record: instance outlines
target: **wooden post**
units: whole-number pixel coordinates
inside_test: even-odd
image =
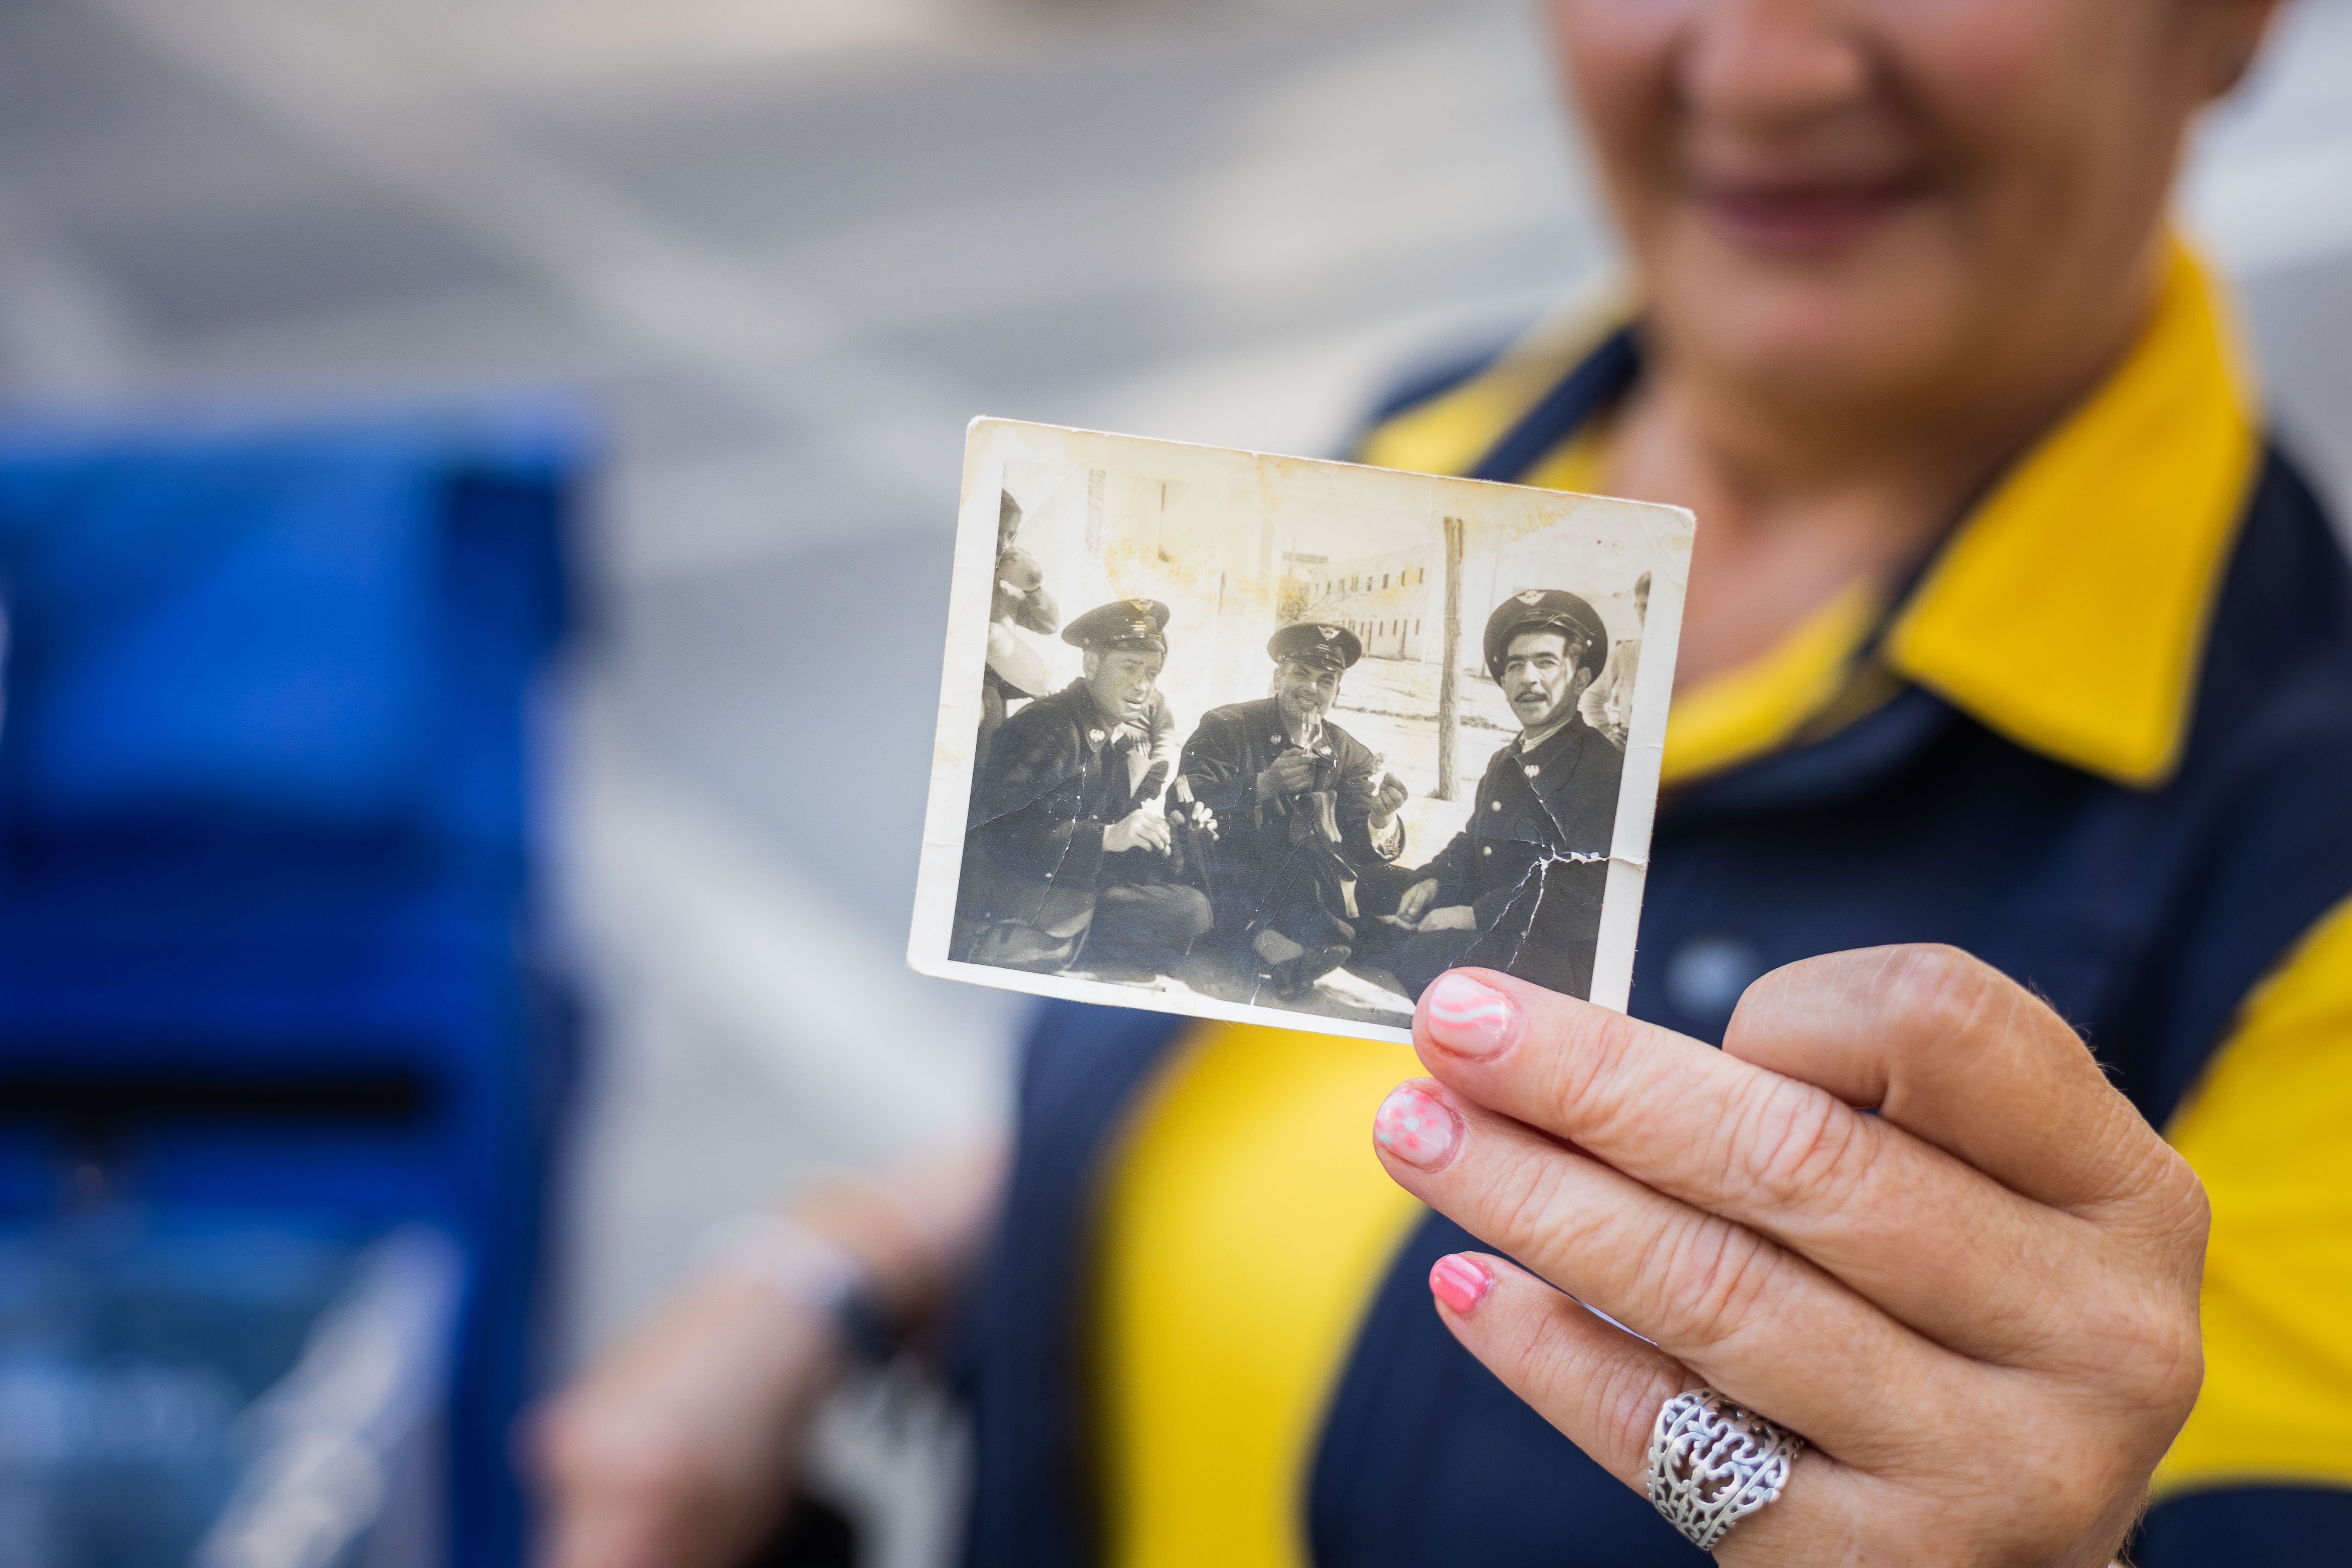
[[[1438,784],[1433,798],[1449,801],[1456,799],[1455,747],[1458,721],[1458,674],[1461,632],[1460,602],[1465,526],[1462,518],[1447,517],[1443,520],[1444,545],[1443,654],[1439,690],[1438,728]]]

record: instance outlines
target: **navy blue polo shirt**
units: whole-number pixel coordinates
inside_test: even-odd
[[[2352,574],[2312,492],[2256,430],[2210,282],[2180,255],[2141,341],[2120,367],[1990,489],[1895,604],[1843,603],[1750,671],[1745,698],[1677,697],[1630,1010],[1639,1016],[1716,1041],[1745,982],[1782,963],[1849,947],[1936,940],[1968,949],[2045,994],[2205,1177],[2216,1211],[2206,1295],[2207,1391],[2166,1466],[2137,1560],[2146,1568],[2246,1561],[2335,1561],[2352,1535],[2352,1359],[2338,1331],[2352,1258],[2352,1195],[2341,1132],[2352,1097]],[[1093,1383],[1094,1266],[1111,1169],[1186,1052],[1214,1048],[1201,1027],[1160,1016],[1059,1004],[1032,1038],[1022,1079],[1019,1147],[1002,1234],[968,1320],[978,1442],[969,1562],[978,1568],[1059,1568],[1103,1563],[1107,1427]],[[1410,1226],[1365,1296],[1298,1475],[1295,1559],[1333,1568],[1474,1560],[1491,1568],[1637,1567],[1706,1561],[1458,1349],[1428,1302],[1429,1265],[1475,1240],[1433,1215]],[[1619,331],[1593,345],[1535,342],[1391,413],[1365,445],[1367,461],[1546,484],[1574,478],[1578,433],[1639,374],[1635,339]]]

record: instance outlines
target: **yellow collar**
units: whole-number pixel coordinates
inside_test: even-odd
[[[2175,245],[2150,321],[2125,360],[2090,396],[2001,479],[1956,534],[1890,630],[1884,649],[1893,667],[2021,743],[2088,771],[2141,787],[2161,783],[2177,763],[2193,701],[2207,625],[2261,450],[2254,395],[2218,289],[2187,248]]]
[[[2119,366],[1996,483],[1951,539],[1890,627],[1882,647],[1889,665],[2018,742],[2085,770],[2143,788],[2162,782],[2176,763],[2191,708],[2206,625],[2261,450],[2255,398],[2221,290],[2185,247],[2174,245],[2148,324]],[[1676,694],[1665,747],[1669,781],[1726,767],[1782,742],[1838,694],[1853,651],[1876,619],[1870,594],[1847,592],[1754,662]],[[1381,426],[1364,445],[1363,461],[1443,473],[1469,466],[1612,324],[1585,312],[1575,323],[1534,333],[1486,374]],[[1592,444],[1573,437],[1528,477],[1533,483],[1589,489],[1599,470]]]

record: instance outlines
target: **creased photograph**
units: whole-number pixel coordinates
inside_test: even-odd
[[[1283,1026],[1403,1039],[1420,993],[1446,968],[1479,964],[1622,1010],[1627,994],[1693,524],[1689,512],[1651,504],[996,420],[970,430],[931,791],[909,961],[920,971],[1044,994],[1235,1019],[1271,1010]]]

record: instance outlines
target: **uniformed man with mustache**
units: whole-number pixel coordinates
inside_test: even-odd
[[[1480,782],[1470,820],[1436,858],[1410,876],[1392,922],[1403,935],[1386,961],[1414,998],[1444,969],[1467,964],[1498,969],[1580,997],[1590,992],[1622,764],[1622,751],[1580,715],[1579,702],[1607,660],[1611,646],[1604,623],[1586,600],[1562,590],[1528,590],[1505,600],[1490,616],[1484,638],[1486,664],[1522,727],[1519,736],[1492,755]]]

